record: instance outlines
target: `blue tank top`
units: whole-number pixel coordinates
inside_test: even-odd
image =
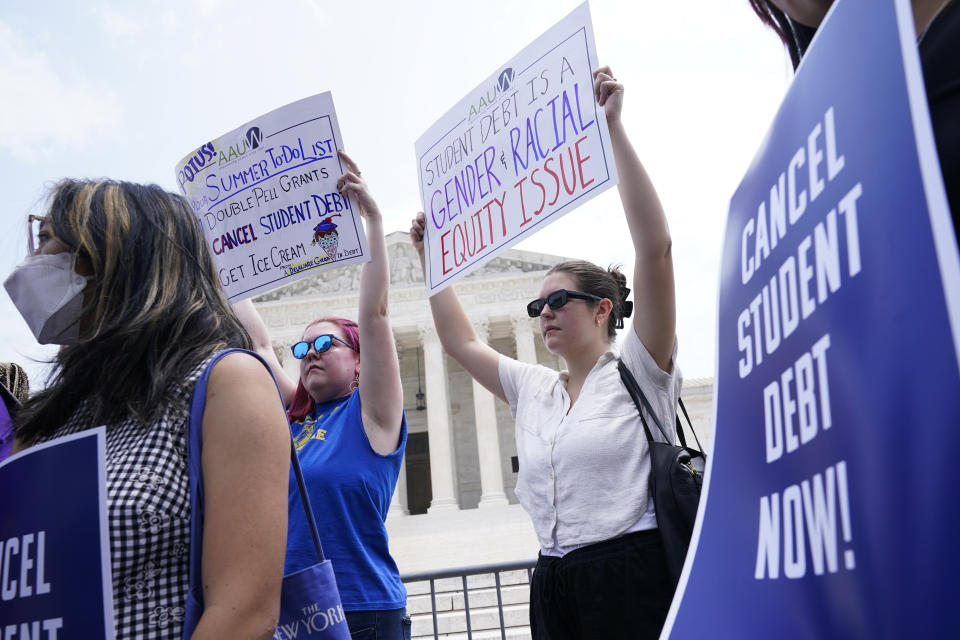
[[[384,457],[373,450],[363,428],[359,393],[355,391],[350,396],[318,405],[304,420],[291,423],[291,429],[325,554],[332,562],[344,610],[371,610],[400,608],[406,606],[406,592],[396,564],[389,552],[385,522],[403,458],[407,436],[405,413],[402,417],[399,447]],[[317,560],[298,492],[296,481],[291,471],[289,499],[289,521],[285,573],[289,574],[315,564]]]

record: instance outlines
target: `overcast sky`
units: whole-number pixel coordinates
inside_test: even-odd
[[[387,231],[408,230],[410,217],[420,208],[413,142],[446,111],[515,54],[580,3],[576,0],[399,1],[247,0],[141,1],[137,2],[5,0],[0,5],[0,163],[4,233],[0,235],[0,273],[4,278],[25,255],[25,216],[36,208],[50,183],[62,177],[106,177],[159,184],[175,192],[174,164],[201,144],[279,106],[322,91],[332,91],[345,146],[360,165],[384,213]],[[665,206],[672,231],[678,294],[679,362],[686,378],[714,375],[717,277],[728,202],[764,135],[792,75],[779,41],[752,13],[747,0],[621,1],[593,0],[591,11],[599,57],[626,87],[624,122]],[[631,266],[633,253],[616,190],[609,190],[515,248]],[[39,347],[5,293],[0,293],[0,361],[14,360],[27,366],[34,388],[42,382],[40,360],[50,357],[51,349]]]

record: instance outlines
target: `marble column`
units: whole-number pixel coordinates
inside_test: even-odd
[[[501,468],[501,458],[494,396],[474,379],[472,384],[481,486],[481,493],[479,507],[508,504],[504,488],[503,476]],[[489,339],[489,324],[485,321],[474,323],[474,329],[480,341],[487,343]]]
[[[280,344],[274,341],[272,344],[273,350],[277,353],[283,369],[290,377],[293,381],[298,381],[300,376],[300,361],[292,356],[291,348],[294,343],[299,341],[299,339],[295,339],[286,344]]]
[[[511,321],[515,337],[517,352],[517,360],[524,363],[531,364],[538,364],[537,358],[535,340],[534,334],[537,330],[535,324],[536,320],[532,320],[528,317],[524,316],[512,316]]]
[[[401,462],[399,474],[396,486],[391,502],[388,513],[388,517],[395,517],[409,515],[407,503],[407,489],[405,460]]]
[[[418,330],[423,345],[426,392],[427,418],[432,497],[428,512],[455,510],[459,509],[456,492],[455,475],[455,459],[449,409],[446,368],[441,345],[434,326],[420,326]]]

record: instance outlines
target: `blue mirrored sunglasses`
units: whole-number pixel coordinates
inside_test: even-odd
[[[352,345],[336,336],[331,334],[324,334],[315,338],[312,342],[302,341],[293,345],[291,349],[293,356],[298,359],[303,359],[309,352],[311,345],[317,353],[323,353],[329,350],[334,340],[338,341],[354,351],[357,351]]]

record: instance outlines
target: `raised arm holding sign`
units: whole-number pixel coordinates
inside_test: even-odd
[[[510,406],[515,417],[520,465],[516,492],[536,529],[542,553],[531,586],[531,624],[534,638],[657,638],[673,593],[646,481],[650,471],[649,455],[639,416],[619,376],[613,341],[633,309],[625,277],[616,268],[607,270],[582,260],[558,264],[545,277],[536,298],[527,305],[528,315],[539,319],[540,333],[548,350],[564,359],[570,370],[562,372],[503,356],[477,337],[470,318],[450,286],[429,297],[436,329],[445,350],[481,384]],[[674,292],[670,234],[660,201],[620,122],[624,89],[606,66],[593,73],[594,97],[609,126],[610,138],[621,178],[620,193],[636,256],[634,286],[638,312],[629,327],[621,354],[664,424],[673,424],[681,377],[676,365]],[[424,244],[425,216],[421,212],[413,222],[410,235],[426,269]]]
[[[609,67],[604,67],[594,74],[597,101],[604,109],[610,132],[613,151],[618,171],[624,178],[617,184],[635,251],[634,278],[634,298],[639,302],[635,310],[633,325],[639,338],[662,370],[669,371],[675,342],[676,314],[675,288],[672,259],[672,243],[666,218],[653,185],[628,138],[621,119],[623,87],[616,82]]]

